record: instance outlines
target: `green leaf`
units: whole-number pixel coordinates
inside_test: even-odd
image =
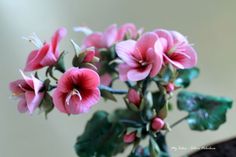
[[[117,102],[117,101],[114,95],[111,93],[105,90],[100,90],[102,98],[103,97],[106,101],[106,99],[111,100],[115,102]]]
[[[188,87],[193,79],[198,77],[199,73],[199,69],[196,67],[188,69],[178,69],[177,72],[178,74],[176,80],[174,82],[176,86],[184,87],[184,88]]]
[[[150,138],[149,143],[149,145],[150,157],[159,157],[160,155],[160,149],[158,145],[154,139],[152,138]]]
[[[64,57],[66,53],[63,51],[60,55],[58,60],[55,66],[55,69],[63,73],[65,72],[64,58]]]
[[[188,116],[187,120],[189,125],[192,130],[204,131],[205,130],[214,130],[218,129],[220,125],[224,123],[226,120],[226,113],[228,109],[232,107],[232,100],[229,98],[223,97],[209,96],[197,93],[187,92],[188,91],[183,91],[178,94],[177,99],[177,103],[179,110],[183,110],[188,112]]]
[[[79,157],[110,157],[115,155],[118,153],[123,151],[126,145],[123,141],[123,134],[125,130],[124,126],[121,124],[117,122],[110,122],[108,119],[108,113],[104,111],[99,111],[95,113],[94,113],[93,117],[89,120],[86,126],[85,130],[83,134],[77,138],[77,143],[76,141],[75,148],[76,152]]]
[[[130,155],[127,157],[150,157],[150,153],[148,147],[144,147],[144,148],[141,146],[137,146],[139,147],[136,147],[134,151],[132,151]]]
[[[154,109],[158,112],[164,107],[167,102],[166,98],[164,93],[160,91],[157,91],[152,93],[153,105]]]
[[[45,117],[47,120],[47,115],[53,110],[54,106],[52,98],[49,94],[49,93],[46,92],[42,101],[39,107],[39,108],[45,112]]]

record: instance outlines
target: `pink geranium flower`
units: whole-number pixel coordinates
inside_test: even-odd
[[[65,28],[59,28],[54,34],[52,38],[51,43],[45,43],[39,47],[39,49],[34,50],[29,54],[24,71],[32,71],[48,66],[54,65],[57,61],[60,55],[59,51],[58,50],[58,45],[61,39],[65,36],[67,32]],[[38,38],[37,40],[39,40]]]
[[[96,32],[92,33],[89,31],[91,34],[85,37],[82,48],[95,47],[96,51],[96,56],[99,57],[100,57],[99,51],[97,50],[105,48],[106,49],[110,47],[114,44],[120,41],[124,40],[125,36],[127,35],[131,37],[133,39],[137,38],[138,35],[141,31],[137,29],[135,25],[131,23],[127,23],[118,28],[116,24],[111,25],[103,32]],[[108,74],[106,72],[105,74],[100,76],[101,80],[101,84],[109,86],[113,78]],[[82,31],[87,31],[84,33],[88,32],[88,27],[85,30],[84,27],[79,27],[84,29],[79,29],[77,27],[77,30]],[[99,69],[100,66],[100,63],[96,63],[96,65]],[[102,62],[102,58],[100,58],[101,60]]]
[[[13,94],[13,96],[15,96],[19,98],[20,100],[18,106],[18,111],[22,113],[27,112],[28,112],[31,114],[33,113],[35,109],[39,106],[44,96],[44,92],[40,90],[43,88],[43,82],[39,80],[32,75],[32,77],[31,78],[24,75],[24,74],[21,70],[21,73],[24,79],[17,80],[9,84],[9,87]]]
[[[121,80],[124,81],[130,80],[131,81],[137,81],[142,80],[149,76],[152,77],[156,76],[157,74],[160,70],[162,66],[162,58],[163,48],[158,37],[155,33],[145,33],[138,41],[130,40],[123,41],[119,43],[116,45],[116,49],[117,55],[121,58],[124,63],[120,64],[119,67],[119,75]]]
[[[53,97],[53,101],[55,105],[58,110],[64,113],[71,114],[77,114],[86,112],[94,105],[99,101],[100,97],[100,92],[98,88],[99,83],[100,83],[98,74],[94,71],[89,69],[84,68],[78,69],[80,68],[71,68],[63,74],[59,80],[58,83],[57,87],[54,92]]]
[[[189,44],[187,40],[183,35],[178,32],[174,31],[170,31],[162,29],[158,29],[154,31],[158,36],[161,43],[163,47],[164,51],[163,58],[164,56],[164,61],[171,64],[175,67],[179,69],[191,68],[195,66],[197,62],[197,55],[191,44]]]

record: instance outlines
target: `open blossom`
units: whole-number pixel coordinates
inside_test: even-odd
[[[130,23],[127,23],[118,28],[116,24],[111,25],[103,32],[96,32],[92,33],[85,37],[84,41],[83,42],[82,48],[95,47],[96,51],[96,56],[100,58],[101,62],[103,60],[100,56],[100,54],[98,50],[101,49],[105,48],[106,49],[110,47],[114,44],[120,41],[124,40],[125,36],[128,35],[133,39],[137,38],[139,31],[134,24]],[[109,86],[113,78],[107,73],[106,73],[100,76],[101,80],[101,84]],[[94,64],[99,68],[102,65],[99,63]],[[87,27],[86,32],[88,32],[88,28]],[[82,31],[84,30],[83,28]]]
[[[162,61],[163,57],[162,58],[163,49],[159,39],[158,41],[158,36],[154,33],[149,32],[151,33],[145,33],[138,41],[130,40],[123,41],[117,44],[116,46],[116,50],[117,54],[121,59],[124,63],[119,64],[119,75],[121,80],[124,81],[130,80],[131,81],[137,81],[142,80],[149,76],[152,77],[156,76],[157,74],[160,70],[162,66],[163,60]]]
[[[60,55],[58,48],[58,45],[61,39],[65,36],[67,32],[65,28],[59,28],[54,34],[51,40],[51,43],[45,43],[42,45],[40,45],[39,49],[34,50],[29,54],[24,71],[32,71],[48,66],[54,65],[57,61]],[[39,40],[38,38],[37,40]]]
[[[158,36],[161,43],[163,47],[164,51],[163,58],[164,56],[164,61],[171,64],[175,67],[179,69],[191,68],[195,66],[197,62],[197,55],[191,44],[189,44],[187,40],[183,35],[178,32],[174,31],[170,31],[162,29],[158,29],[154,31]]]
[[[139,32],[134,24],[130,23],[127,23],[118,28],[116,24],[111,25],[103,32],[96,32],[92,33],[85,37],[83,44],[83,47],[94,47],[97,49],[104,48],[108,48],[117,42],[120,41],[124,40],[124,39],[127,34],[133,39],[134,39],[138,36],[138,32]]]
[[[24,75],[24,74],[21,70],[21,73],[24,79],[17,80],[9,84],[9,87],[13,94],[13,96],[15,96],[19,98],[20,100],[18,106],[18,111],[22,113],[27,112],[28,112],[31,114],[33,113],[35,109],[39,106],[44,96],[44,92],[43,91],[39,91],[43,88],[43,82],[39,80],[33,76],[31,78]]]
[[[56,108],[60,111],[64,113],[71,114],[77,114],[86,112],[94,105],[99,101],[100,97],[100,92],[98,88],[98,86],[100,82],[98,74],[94,71],[86,68],[81,68],[81,69],[72,67],[74,68],[71,68],[62,75],[58,82],[57,88],[55,90],[53,96],[53,101],[55,105]]]

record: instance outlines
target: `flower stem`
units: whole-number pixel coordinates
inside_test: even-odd
[[[104,90],[109,92],[113,94],[126,94],[129,92],[126,90],[122,90],[114,89],[110,87],[102,85],[100,85],[99,88],[100,90]]]
[[[170,126],[171,129],[175,127],[175,126],[179,124],[188,118],[188,114],[187,116],[183,117],[172,124]],[[164,135],[168,135],[166,134],[170,131],[166,131]]]

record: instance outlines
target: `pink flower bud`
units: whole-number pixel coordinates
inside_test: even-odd
[[[128,99],[129,103],[132,103],[138,107],[139,106],[141,102],[141,98],[139,94],[136,90],[132,89],[130,89],[128,93]]]
[[[166,85],[166,89],[167,93],[170,93],[174,91],[175,90],[175,86],[174,83],[169,83]]]
[[[130,132],[132,133],[126,134],[123,136],[123,141],[126,143],[131,143],[135,140],[136,136],[136,133],[134,132]]]
[[[155,117],[152,121],[151,126],[154,131],[158,131],[162,129],[164,125],[165,124],[163,120],[158,117]]]

